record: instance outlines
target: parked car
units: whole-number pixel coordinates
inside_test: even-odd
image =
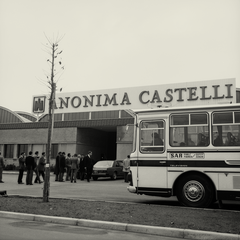
[[[100,161],[96,163],[93,167],[93,169],[92,176],[95,181],[100,177],[109,177],[114,180],[118,178],[119,177],[123,178],[123,160],[103,160],[105,161]]]

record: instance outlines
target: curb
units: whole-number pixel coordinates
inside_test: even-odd
[[[162,227],[156,227],[144,225],[129,224],[123,223],[102,221],[81,219],[60,217],[41,215],[30,214],[11,212],[4,211],[0,211],[0,218],[10,218],[26,220],[31,221],[35,221],[51,223],[63,224],[75,226],[104,229],[111,230],[123,231],[148,234],[162,236],[179,238],[188,239],[196,239],[201,240],[205,239],[210,240],[240,240],[240,234],[232,234],[220,233],[204,231],[199,231],[187,229],[168,228]]]

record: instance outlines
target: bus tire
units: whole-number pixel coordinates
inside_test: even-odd
[[[185,206],[192,207],[209,207],[212,203],[214,200],[214,189],[211,182],[205,177],[200,175],[187,175],[189,176],[182,177],[179,181],[177,185],[177,197],[180,203]]]

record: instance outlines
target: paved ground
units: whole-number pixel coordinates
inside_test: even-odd
[[[57,198],[65,198],[94,200],[126,202],[150,203],[161,202],[161,204],[165,201],[169,205],[180,205],[175,198],[167,199],[157,198],[145,196],[138,196],[127,192],[127,184],[123,182],[123,180],[112,181],[106,180],[99,181],[92,183],[83,182],[79,181],[75,184],[70,182],[60,183],[54,181],[54,176],[51,176],[50,191],[50,197]],[[7,194],[13,195],[17,195],[41,197],[43,193],[43,184],[35,184],[31,186],[17,184],[17,174],[11,173],[4,173],[3,178],[4,184],[0,184],[0,190],[7,190]],[[240,239],[240,236],[236,235],[213,233],[197,231],[191,230],[190,234],[183,229],[178,229],[177,233],[181,237],[185,236],[190,236],[190,239]],[[135,231],[140,232],[149,231],[156,235],[167,234],[173,234],[174,229],[169,230],[164,228],[152,229],[147,226],[143,229],[144,225],[139,227],[133,227]],[[13,214],[1,212],[0,217],[4,217],[8,216],[17,218],[26,217],[24,214]],[[89,224],[92,226],[96,226],[100,228],[104,224],[94,221],[88,222],[83,224]],[[234,209],[239,210],[240,208],[240,203],[234,203]],[[54,222],[63,222],[62,218],[54,218]],[[103,186],[106,186],[109,193],[106,197],[106,192],[103,191]],[[131,227],[124,225],[123,229],[131,229]],[[38,216],[31,216],[32,220],[36,220]],[[48,222],[50,217],[46,217],[44,221]],[[49,222],[52,222],[51,218]],[[78,226],[78,220],[76,220]],[[76,222],[74,222],[75,226]]]
[[[102,178],[97,181],[93,181],[89,183],[86,180],[84,181],[77,180],[77,183],[63,182],[65,183],[55,182],[54,180],[55,175],[51,174],[50,181],[50,198],[66,198],[88,200],[107,201],[122,202],[139,203],[160,205],[175,206],[181,206],[176,197],[166,198],[132,194],[127,191],[128,184],[121,179],[114,181],[108,178]],[[8,195],[20,195],[27,196],[42,197],[43,193],[43,184],[33,184],[32,186],[28,186],[24,184],[21,185],[17,184],[18,172],[4,172],[3,177],[4,184],[0,184],[0,190],[7,190]],[[228,210],[240,210],[240,201],[223,201],[223,209]],[[212,206],[213,209],[218,209],[219,207],[217,203]],[[24,174],[23,180],[25,180],[25,176]]]
[[[123,181],[123,179],[119,179],[114,181],[108,178],[102,178],[97,181],[91,181],[89,184],[86,180],[84,181],[77,180],[77,183],[63,182],[55,182],[54,174],[51,174],[50,181],[50,197],[57,198],[87,199],[102,201],[109,201],[141,203],[147,203],[163,201],[164,203],[168,202],[168,204],[176,205],[180,205],[175,197],[169,198],[162,198],[142,195],[138,195],[134,194],[128,192],[127,188],[128,184]],[[30,186],[25,184],[21,185],[17,184],[17,173],[4,172],[3,177],[4,184],[0,184],[0,190],[7,190],[8,195],[20,195],[29,196],[42,197],[43,193],[43,184],[34,184]],[[25,174],[23,179],[25,182]]]

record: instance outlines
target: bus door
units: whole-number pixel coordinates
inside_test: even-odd
[[[166,143],[166,119],[159,119],[157,120],[144,120],[140,121],[139,128],[139,141],[138,164],[138,187],[139,193],[141,190],[146,191],[152,191],[157,192],[162,189],[167,187],[167,164]]]

